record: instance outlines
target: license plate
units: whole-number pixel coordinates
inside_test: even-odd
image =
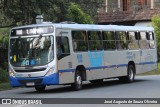
[[[29,82],[25,84],[28,86],[34,86],[36,84],[33,82]]]

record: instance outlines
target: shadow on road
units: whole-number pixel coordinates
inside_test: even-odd
[[[137,79],[132,83],[123,83],[118,80],[114,79],[110,79],[112,80],[105,80],[104,82],[97,84],[93,84],[89,82],[85,82],[83,85],[83,87],[81,91],[85,90],[89,90],[98,88],[109,87],[107,88],[112,87],[116,87],[122,85],[128,85],[137,84],[137,83],[149,81],[150,80],[142,79]],[[39,92],[35,91],[22,93],[20,94],[37,94],[52,93],[61,93],[72,92],[76,92],[69,86],[71,85],[67,85],[65,86],[59,86],[55,88],[54,86],[52,87],[53,86],[49,86],[50,88],[45,90],[44,92]]]

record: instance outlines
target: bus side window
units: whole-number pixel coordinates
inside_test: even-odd
[[[78,51],[82,52],[85,51],[83,52],[88,51],[88,47],[87,36],[86,31],[72,31],[72,41],[73,49],[76,53]]]
[[[128,32],[128,48],[131,50],[135,50],[139,49],[138,43],[138,39],[137,32]]]
[[[139,42],[141,50],[142,49],[149,49],[149,42],[148,44],[147,36],[146,32],[140,32],[140,38],[141,38]]]
[[[88,31],[87,34],[88,32],[88,37],[89,49],[90,51],[101,50],[102,50],[102,46],[101,33],[100,31]]]
[[[127,41],[126,38],[127,40],[126,36],[126,32],[116,32],[116,39],[117,49],[119,50],[128,49]]]
[[[148,33],[149,37],[149,45],[152,50],[153,48],[154,50],[155,46],[154,33],[152,32],[150,32]]]
[[[66,56],[70,55],[69,43],[68,38],[69,37],[65,37],[57,36],[56,41],[57,39],[57,53],[58,59],[60,59]]]
[[[116,49],[115,41],[114,32],[112,31],[104,31],[102,32],[102,36],[103,46],[104,50],[112,50]]]

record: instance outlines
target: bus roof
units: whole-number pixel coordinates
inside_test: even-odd
[[[71,29],[74,30],[91,30],[106,31],[135,31],[133,32],[140,31],[154,31],[153,27],[147,27],[143,26],[145,27],[139,26],[124,26],[120,25],[122,26],[116,25],[103,25],[87,24],[69,24],[53,23],[49,23],[45,24],[36,24],[24,26],[12,28],[14,29],[18,29],[30,27],[31,29],[31,27],[46,26],[55,26],[57,28]]]

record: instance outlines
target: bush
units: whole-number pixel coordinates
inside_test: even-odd
[[[1,68],[0,69],[0,83],[7,82],[9,82],[9,75],[7,71]]]

